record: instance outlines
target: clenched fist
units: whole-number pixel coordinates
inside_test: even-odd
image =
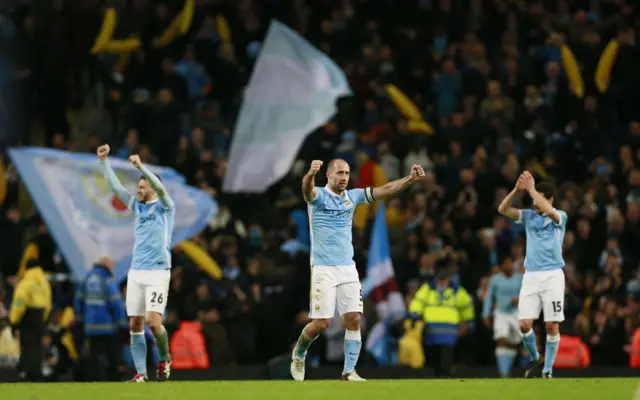
[[[129,158],[129,160],[135,168],[140,168],[142,164],[139,156],[137,155],[131,155]]]
[[[110,152],[110,147],[108,144],[104,144],[104,145],[98,147],[96,152],[100,160],[105,160],[109,154]]]
[[[309,173],[313,175],[317,174],[323,164],[323,161],[319,160],[313,160],[310,167]]]
[[[425,174],[424,169],[419,165],[415,164],[412,166],[411,173],[411,177],[413,181],[417,181],[424,178]]]

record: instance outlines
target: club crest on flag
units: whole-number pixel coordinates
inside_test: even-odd
[[[87,169],[83,174],[82,181],[82,185],[85,191],[85,195],[90,199],[104,212],[115,216],[126,217],[132,213],[125,204],[112,193],[102,173],[96,168],[94,169]],[[122,173],[116,173],[116,175],[125,188],[129,190],[135,190],[136,181],[128,174]]]

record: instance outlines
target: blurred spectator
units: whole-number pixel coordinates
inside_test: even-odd
[[[41,363],[43,359],[45,325],[52,308],[51,289],[40,263],[34,259],[27,263],[25,273],[16,286],[9,314],[9,321],[14,330],[19,333],[21,354],[20,355],[19,367],[25,381],[35,382],[42,381],[43,377],[41,369]]]
[[[115,262],[107,258],[103,258],[96,264],[83,281],[79,283],[74,303],[76,323],[83,325],[83,333],[88,346],[86,355],[89,365],[101,365],[102,358],[106,359],[106,369],[97,368],[93,372],[92,381],[120,381],[119,363],[119,354],[120,330],[127,329],[129,325],[123,300],[118,289],[112,279],[112,272]],[[106,370],[106,378],[100,375]]]

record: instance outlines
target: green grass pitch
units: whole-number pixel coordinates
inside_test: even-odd
[[[373,380],[366,382],[317,381],[296,382],[292,381],[229,381],[193,382],[181,381],[161,383],[151,382],[141,384],[107,383],[11,384],[0,384],[0,400],[64,400],[68,399],[99,400],[132,399],[159,400],[242,400],[246,399],[267,400],[299,399],[304,400],[322,399],[371,400],[375,399],[448,400],[529,400],[587,400],[591,399],[614,400],[640,400],[640,379],[565,379],[557,378],[552,380],[531,379],[487,380],[476,379],[428,380]]]

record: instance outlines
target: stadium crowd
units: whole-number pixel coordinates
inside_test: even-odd
[[[62,258],[4,150],[14,145],[38,145],[79,152],[94,152],[99,143],[108,142],[120,158],[137,152],[145,162],[174,167],[193,185],[211,192],[221,209],[195,241],[216,260],[224,277],[216,280],[200,270],[180,250],[175,250],[166,322],[173,332],[182,320],[201,322],[211,368],[262,363],[289,352],[308,316],[308,221],[299,181],[313,159],[345,158],[352,166],[352,187],[364,187],[403,176],[414,162],[428,171],[424,183],[389,201],[386,209],[395,277],[408,304],[419,285],[445,271],[475,298],[477,324],[465,334],[456,363],[470,365],[492,365],[494,347],[490,329],[483,326],[480,311],[489,278],[507,255],[521,268],[524,260],[523,228],[496,214],[496,209],[523,169],[555,182],[559,193],[553,205],[569,214],[564,247],[567,283],[564,332],[580,336],[591,350],[591,365],[628,366],[632,335],[640,325],[640,113],[640,56],[637,45],[638,7],[628,0],[553,1],[359,0],[286,0],[197,1],[189,32],[160,47],[158,37],[184,1],[121,1],[119,36],[138,32],[142,45],[132,52],[89,54],[102,20],[104,1],[15,1],[2,2],[0,17],[1,50],[11,57],[0,59],[0,319],[6,316],[27,258],[36,258],[45,271],[60,274],[53,282],[52,311],[43,340],[46,349],[42,369],[50,372],[71,359],[62,337],[67,329],[76,330],[63,311],[72,306],[76,287]],[[307,138],[289,175],[262,195],[231,195],[221,190],[234,123],[243,93],[271,17],[296,29],[343,68],[355,94],[340,101],[337,117]],[[414,130],[388,95],[386,84],[395,84],[415,103],[435,133]],[[355,262],[362,278],[365,274],[373,212],[366,211],[354,220]],[[314,365],[342,362],[342,338],[329,332],[310,349]],[[365,307],[364,335],[377,319],[370,301]],[[361,363],[375,363],[371,357],[362,357]]]

